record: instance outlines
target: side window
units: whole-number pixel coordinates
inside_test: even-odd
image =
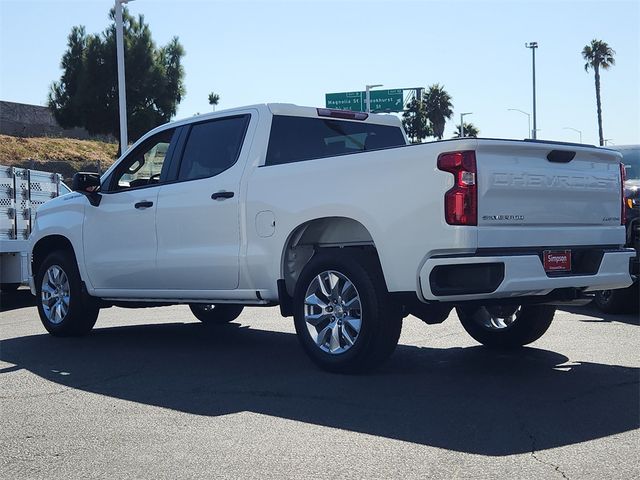
[[[398,127],[369,123],[317,118],[286,116],[273,116],[266,161],[266,165],[274,165],[374,150],[406,145],[402,130]]]
[[[215,176],[226,170],[236,163],[242,146],[250,115],[241,115],[195,124],[191,127],[184,150],[177,180],[190,180]]]
[[[152,185],[159,183],[163,167],[166,168],[165,162],[172,140],[175,142],[175,129],[169,129],[155,135],[148,139],[127,156],[116,169],[110,184],[109,191],[119,191],[143,186]]]

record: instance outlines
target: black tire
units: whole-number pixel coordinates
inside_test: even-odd
[[[514,349],[531,343],[537,340],[547,331],[553,320],[556,307],[548,305],[513,305],[515,306],[491,307],[456,307],[457,313],[462,325],[469,335],[480,343],[490,348],[505,349]],[[506,323],[504,319],[513,319],[512,323]]]
[[[18,283],[1,283],[0,286],[0,292],[7,293],[15,292],[20,286],[22,284]]]
[[[294,295],[294,323],[299,340],[304,350],[317,365],[328,371],[340,373],[354,373],[370,370],[378,366],[392,354],[397,345],[401,330],[403,317],[401,308],[393,302],[386,288],[382,271],[374,254],[368,254],[360,250],[350,249],[328,249],[316,253],[303,270],[297,283]],[[341,288],[334,312],[329,296],[325,297],[327,309],[322,308],[321,320],[313,327],[305,320],[305,301],[307,290],[318,284],[316,276],[330,272],[341,274],[342,287],[338,286],[331,292],[336,292]],[[331,342],[329,328],[336,334],[336,342],[338,346],[333,353],[329,351],[332,345],[318,345],[309,330],[314,329],[320,342],[320,333],[325,332],[322,337]],[[342,295],[347,296],[347,289],[352,298],[358,297],[359,303],[346,302],[342,301]],[[358,322],[359,332],[353,336],[354,329],[349,326],[354,319]],[[350,345],[346,341],[345,332],[349,330]],[[347,287],[348,281],[356,288]],[[327,313],[329,307],[333,313]],[[359,304],[360,308],[352,307]]]
[[[38,311],[42,324],[49,333],[55,336],[77,336],[84,335],[91,331],[96,322],[99,311],[99,301],[83,291],[81,279],[74,256],[69,251],[56,251],[47,256],[41,265],[35,279],[37,298],[36,297]],[[60,321],[52,320],[45,310],[45,302],[44,297],[49,296],[47,292],[43,297],[43,283],[51,267],[56,267],[64,273],[68,282],[68,307],[61,317]],[[48,288],[53,284],[47,282]]]
[[[602,311],[606,313],[616,314],[617,313],[629,313],[638,312],[639,304],[638,284],[635,283],[629,287],[623,289],[607,290],[596,292],[594,300],[595,305]]]
[[[192,312],[197,319],[206,324],[223,324],[228,323],[236,319],[242,312],[244,307],[242,305],[222,304],[190,304],[189,306]]]

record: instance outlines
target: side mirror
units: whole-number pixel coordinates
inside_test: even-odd
[[[79,193],[86,195],[91,205],[96,207],[100,205],[101,200],[101,196],[98,192],[100,189],[100,175],[96,173],[84,172],[79,172],[73,175],[72,190]]]
[[[99,191],[100,183],[100,175],[96,173],[80,172],[73,175],[72,190],[77,192],[86,193],[93,193]]]

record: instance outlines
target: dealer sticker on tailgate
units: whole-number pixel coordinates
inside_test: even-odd
[[[554,272],[571,271],[571,250],[565,250],[557,251],[545,250],[543,253],[543,258],[544,268],[546,272]]]

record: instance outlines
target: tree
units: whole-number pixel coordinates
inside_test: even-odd
[[[444,86],[438,84],[434,84],[428,88],[424,98],[425,107],[426,111],[426,115],[430,122],[433,131],[433,135],[439,139],[443,137],[446,120],[451,118],[453,114],[453,106],[451,102],[451,96],[444,90]]]
[[[433,133],[426,115],[426,108],[423,100],[413,99],[402,115],[402,123],[407,134],[413,143],[420,143],[425,138],[429,136],[433,136]]]
[[[64,128],[83,127],[91,134],[110,134],[119,139],[119,133],[115,16],[112,8],[109,15],[112,23],[102,34],[87,34],[83,26],[73,27],[68,38],[67,50],[62,57],[61,66],[63,72],[60,80],[52,84],[48,97],[48,104],[58,122]],[[123,12],[128,135],[132,142],[156,126],[167,122],[175,115],[178,105],[185,93],[183,81],[184,71],[181,61],[185,53],[176,36],[164,47],[157,47],[152,38],[149,26],[141,15],[137,18],[132,17],[125,8]]]
[[[464,122],[464,137],[477,137],[479,133],[479,129],[471,123]],[[460,129],[460,125],[456,125],[456,129],[452,138],[459,138],[461,135]]]
[[[219,95],[214,93],[215,92],[211,92],[208,97],[208,101],[210,105],[212,105],[214,111],[215,111],[215,107],[218,105],[220,98],[220,96]]]
[[[582,57],[586,62],[584,66],[586,73],[591,67],[594,71],[595,77],[595,83],[598,127],[599,131],[599,141],[600,146],[604,146],[604,140],[602,124],[601,96],[600,89],[600,68],[607,70],[615,64],[615,51],[609,47],[607,43],[596,39],[592,39],[591,44],[586,45],[582,51]]]

